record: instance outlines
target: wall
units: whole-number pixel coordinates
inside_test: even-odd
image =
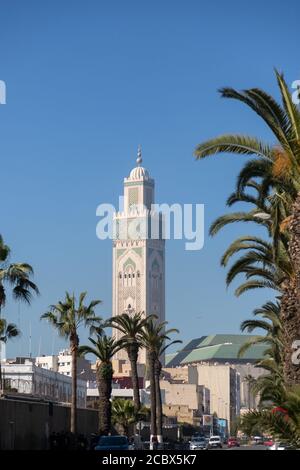
[[[23,364],[6,363],[2,365],[2,372],[3,376],[11,388],[15,388],[20,393],[31,394],[51,400],[67,403],[71,403],[72,383],[71,378],[54,371],[35,366],[32,361],[28,360]],[[86,399],[86,382],[78,378],[77,383],[77,398],[79,407],[85,407]]]
[[[228,420],[229,425],[239,411],[237,409],[239,402],[236,395],[237,390],[236,383],[236,379],[240,379],[235,370],[228,365],[223,365],[199,364],[197,367],[199,384],[203,385],[210,390],[210,401],[211,413],[217,413],[218,417]]]
[[[47,449],[49,445],[48,436],[53,432],[66,432],[69,430],[70,416],[70,408],[54,404],[52,409],[48,403],[27,402],[23,401],[7,399],[0,399],[0,449],[18,450],[39,449]],[[78,432],[88,436],[92,433],[97,432],[98,422],[98,414],[96,410],[88,409],[78,409]]]
[[[197,410],[202,411],[202,390],[198,385],[185,383],[171,383],[165,380],[160,381],[161,390],[165,390],[165,405],[186,405],[192,410]]]
[[[240,375],[241,389],[241,407],[253,409],[257,407],[259,402],[259,397],[254,395],[248,381],[245,379],[250,376],[254,379],[256,379],[262,375],[266,374],[265,370],[261,368],[255,367],[255,364],[248,363],[246,364],[236,364],[231,367],[235,368]]]

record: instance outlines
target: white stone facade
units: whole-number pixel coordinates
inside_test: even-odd
[[[34,359],[36,365],[45,369],[54,371],[67,376],[72,376],[72,355],[68,349],[63,349],[65,350],[60,351],[58,355],[44,356],[39,356]],[[77,357],[77,375],[85,379],[90,372],[91,368],[90,361],[82,357]]]
[[[160,216],[151,210],[154,203],[154,181],[149,175],[148,171],[141,167],[141,154],[139,153],[137,161],[139,165],[132,170],[129,177],[124,179],[124,210],[115,214],[114,221],[115,230],[113,244],[113,316],[120,315],[125,312],[142,312],[146,315],[156,314],[160,322],[165,320],[165,244],[161,236],[162,220]],[[145,364],[146,360],[145,350],[140,352],[139,362]],[[120,351],[117,356],[118,359],[127,359],[125,351]],[[156,238],[151,233],[156,222],[157,229]],[[120,338],[120,333],[114,329],[115,338]]]
[[[2,373],[6,386],[9,386],[10,391],[16,390],[18,393],[27,394],[54,401],[69,403],[71,402],[72,384],[71,378],[65,375],[37,366],[31,360],[26,360],[23,364],[7,363],[2,364]],[[86,403],[86,381],[81,380],[77,380],[77,398],[79,407],[85,407]]]

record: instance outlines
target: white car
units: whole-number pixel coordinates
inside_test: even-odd
[[[208,443],[208,449],[213,448],[222,448],[222,441],[220,436],[211,436]]]
[[[207,443],[205,438],[203,437],[194,437],[190,442],[190,447],[189,445],[190,450],[205,450],[207,447]]]
[[[269,450],[286,450],[286,445],[287,444],[276,442],[270,447],[269,446]]]

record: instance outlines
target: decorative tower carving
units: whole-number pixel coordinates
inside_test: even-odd
[[[144,312],[144,315],[154,314],[158,316],[159,321],[165,321],[165,244],[161,236],[161,220],[158,214],[151,210],[154,203],[154,181],[145,168],[141,166],[142,162],[142,154],[140,146],[136,161],[137,165],[130,173],[129,177],[124,179],[124,210],[115,214],[114,218],[115,234],[113,245],[113,316],[119,315],[125,312]],[[151,228],[154,220],[158,221],[159,232],[155,238],[151,237]],[[139,363],[146,363],[145,351],[140,352]],[[120,359],[127,359],[126,351],[120,351],[116,357]],[[120,338],[120,333],[115,329],[113,333],[116,338]]]

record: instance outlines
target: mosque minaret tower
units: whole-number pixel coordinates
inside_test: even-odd
[[[154,198],[154,180],[150,177],[149,173],[142,165],[142,153],[139,147],[137,158],[137,165],[130,173],[129,177],[124,179],[124,207],[122,212],[115,213],[114,218],[113,263],[113,297],[112,301],[113,311],[113,316],[120,315],[125,312],[130,313],[141,312],[145,315],[156,314],[159,321],[165,321],[165,243],[161,236],[161,217],[153,210]],[[145,350],[140,352],[139,362],[145,364],[146,360]],[[117,355],[117,359],[127,359],[126,352],[122,350]],[[151,230],[156,220],[158,229],[154,238]],[[120,338],[120,332],[114,329],[113,333],[116,338]]]

